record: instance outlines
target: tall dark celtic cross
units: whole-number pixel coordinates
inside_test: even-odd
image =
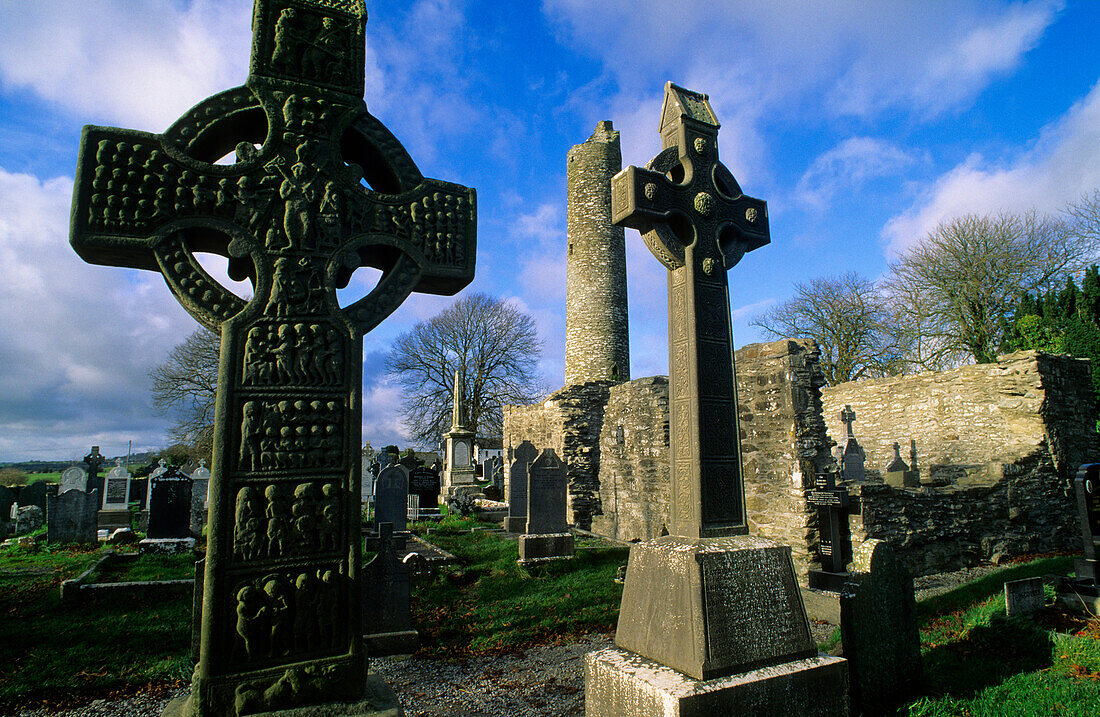
[[[672,487],[669,530],[672,535],[699,538],[727,536],[748,533],[741,466],[731,325],[726,272],[746,253],[770,242],[765,201],[744,196],[732,174],[719,162],[717,143],[719,124],[706,95],[681,88],[668,82],[660,127],[663,150],[644,169],[630,166],[612,179],[612,220],[618,224],[639,230],[652,254],[668,269]]]
[[[394,136],[368,112],[362,99],[366,11],[361,0],[256,0],[250,73],[245,85],[205,99],[161,135],[91,126],[84,129],[72,214],[71,244],[87,262],[161,271],[176,298],[201,323],[222,333],[199,658],[187,713],[222,716],[360,698],[364,689],[360,594],[361,338],[416,291],[451,295],[473,280],[475,251],[475,195],[472,189],[423,177]],[[227,255],[232,278],[251,278],[255,295],[246,302],[224,289],[196,262],[195,251]],[[337,304],[336,289],[345,286],[354,270],[365,266],[382,270],[381,281],[367,296],[343,309]],[[235,163],[214,163],[235,152]]]

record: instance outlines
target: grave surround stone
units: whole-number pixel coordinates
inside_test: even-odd
[[[98,540],[98,526],[97,517],[99,506],[98,490],[87,493],[82,489],[87,485],[82,480],[79,487],[64,491],[57,495],[48,495],[46,516],[47,520],[47,542],[58,544],[96,544]]]
[[[528,469],[529,463],[538,457],[538,451],[530,441],[523,441],[513,450],[513,459],[510,468],[507,490],[508,515],[504,518],[504,527],[507,532],[522,533],[526,530],[527,516]]]
[[[853,711],[861,710],[868,714],[879,714],[915,690],[921,679],[921,664],[920,643],[912,578],[899,562],[895,553],[887,542],[872,539],[861,544],[853,557],[850,579],[840,595],[841,627],[844,654],[849,666],[850,692]]]
[[[211,474],[208,549],[204,570],[199,657],[188,700],[170,704],[165,714],[205,717],[267,712],[362,714],[397,708],[393,695],[367,679],[362,639],[360,514],[361,366],[362,339],[415,291],[453,295],[473,280],[476,226],[474,190],[424,177],[395,137],[365,109],[363,94],[366,9],[362,0],[255,0],[250,71],[244,86],[222,92],[188,112],[162,135],[100,127],[85,127],[74,192],[70,243],[87,262],[160,271],[184,308],[222,338]],[[226,255],[230,278],[253,280],[253,295],[246,302],[210,278],[194,257],[195,250]],[[345,308],[335,294],[362,265],[381,271],[377,288]],[[236,149],[236,163],[216,164]]]
[[[567,481],[566,467],[554,450],[547,448],[528,467],[527,520],[525,533],[519,537],[519,564],[529,564],[557,560],[574,556],[575,541],[566,521]]]
[[[769,243],[766,203],[744,195],[730,172],[718,161],[718,121],[705,95],[666,84],[660,127],[663,149],[644,169],[629,167],[612,178],[612,221],[639,231],[653,254],[668,270],[670,393],[670,535],[631,547],[614,649],[591,653],[585,658],[586,712],[588,716],[715,714],[692,706],[705,699],[709,709],[749,714],[848,715],[846,662],[816,653],[787,546],[748,535],[736,405],[727,272],[748,252]]]

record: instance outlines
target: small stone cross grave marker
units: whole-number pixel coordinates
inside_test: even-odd
[[[808,570],[808,583],[811,588],[838,591],[842,588],[847,576],[845,568],[852,555],[851,539],[848,523],[849,505],[850,501],[847,489],[835,486],[835,473],[827,472],[817,476],[815,487],[807,496],[808,503],[816,508],[819,539],[818,550],[822,570]]]
[[[361,630],[360,539],[361,352],[363,338],[414,291],[453,295],[473,279],[475,253],[475,194],[472,189],[424,177],[395,137],[368,112],[363,101],[366,9],[362,0],[255,0],[250,70],[245,85],[213,96],[186,113],[162,135],[90,125],[84,129],[73,199],[71,244],[86,262],[160,271],[176,298],[200,323],[222,335],[209,507],[209,545],[204,572],[199,658],[188,703],[169,710],[182,715],[241,714],[363,700],[366,669]],[[230,278],[252,280],[254,296],[246,302],[220,285],[197,263],[195,251],[226,255]],[[360,266],[380,270],[381,280],[367,295],[344,308],[335,296]],[[219,158],[233,155],[236,162],[217,165]]]

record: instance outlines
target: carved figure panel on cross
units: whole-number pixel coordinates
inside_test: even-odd
[[[629,166],[612,179],[612,221],[639,231],[652,253],[668,269],[672,484],[670,534],[683,536],[712,537],[747,533],[733,370],[733,352],[726,271],[737,263],[744,253],[769,243],[766,202],[745,196],[731,173],[718,160],[717,134],[720,126],[706,95],[690,91],[668,82],[660,129],[664,149],[644,169]]]
[[[180,714],[211,715],[246,714],[324,702],[361,700],[364,688],[359,564],[360,435],[362,338],[415,291],[453,295],[473,279],[475,253],[475,193],[471,188],[423,177],[400,143],[367,109],[362,99],[366,11],[362,0],[256,0],[250,73],[245,85],[202,101],[162,134],[92,126],[84,128],[72,211],[71,244],[87,262],[160,271],[177,299],[197,320],[222,335],[209,509],[208,548],[203,586],[201,645],[190,701]],[[210,277],[195,258],[196,251],[226,255],[231,278],[252,280],[254,297],[241,300]],[[358,267],[381,269],[378,286],[350,306],[340,308],[336,295]]]

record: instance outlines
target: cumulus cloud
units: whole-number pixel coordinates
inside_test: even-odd
[[[0,362],[6,369],[0,374],[0,460],[82,454],[94,442],[115,453],[123,451],[129,438],[142,448],[159,446],[164,441],[165,421],[151,411],[147,373],[151,366],[164,359],[166,352],[198,326],[182,311],[158,274],[94,266],[80,260],[68,243],[68,215],[73,183],[68,177],[45,180],[0,169]]]
[[[870,179],[896,174],[917,160],[915,154],[886,140],[870,137],[850,137],[817,157],[799,180],[796,191],[799,201],[818,208],[826,207],[839,190],[858,190]]]
[[[1006,161],[993,162],[975,153],[930,183],[909,208],[889,220],[882,232],[888,256],[895,256],[926,235],[941,221],[962,214],[1020,210],[1034,208],[1044,211],[1054,211],[1100,186],[1100,136],[1096,130],[1100,125],[1100,82],[1084,98],[1072,106],[1065,114],[1042,129],[1036,142]]]

